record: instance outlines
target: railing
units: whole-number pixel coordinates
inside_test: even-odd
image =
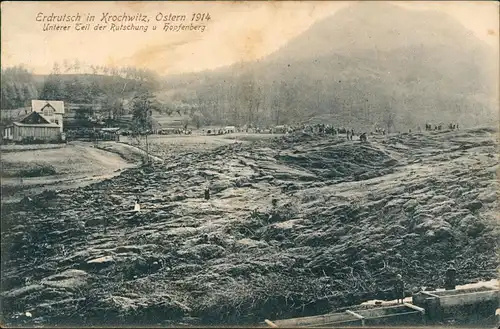
[[[406,303],[398,305],[385,308],[375,308],[372,310],[365,310],[357,311],[347,310],[343,313],[335,313],[328,315],[324,315],[300,318],[284,320],[280,320],[273,322],[266,319],[265,322],[268,326],[276,328],[281,326],[286,327],[296,326],[305,327],[340,326],[348,324],[353,324],[360,323],[363,328],[366,324],[373,321],[387,319],[391,322],[399,323],[403,321],[405,317],[408,321],[408,316],[419,316],[424,320],[425,309]],[[384,311],[395,310],[402,307],[411,309],[410,311],[403,309],[399,312],[391,313],[383,313]],[[384,314],[363,315],[361,314],[368,311],[381,312]],[[403,319],[397,320],[392,320],[399,316]],[[342,318],[342,317],[351,316],[351,319]]]

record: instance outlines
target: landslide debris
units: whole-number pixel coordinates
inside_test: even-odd
[[[371,137],[367,144],[331,136],[290,136],[247,144],[231,144],[208,151],[186,151],[166,158],[164,164],[127,170],[119,176],[82,188],[42,194],[18,204],[2,206],[2,310],[6,324],[144,325],[195,324],[254,324],[266,318],[276,319],[318,314],[373,298],[389,298],[394,274],[401,273],[411,291],[442,284],[444,270],[452,259],[458,271],[459,284],[494,278],[498,262],[496,255],[500,233],[496,216],[498,183],[495,176],[498,166],[494,131],[485,129],[463,131]],[[205,187],[212,189],[210,201],[202,198]],[[142,206],[139,212],[133,211],[135,202]]]

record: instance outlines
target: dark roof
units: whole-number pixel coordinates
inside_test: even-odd
[[[30,113],[26,115],[19,120],[19,123],[24,124],[50,124],[50,121],[38,113],[33,111],[33,112]]]
[[[14,121],[16,122],[21,122],[27,118],[35,112],[30,112],[28,113],[23,115],[18,118],[16,118],[18,119]]]

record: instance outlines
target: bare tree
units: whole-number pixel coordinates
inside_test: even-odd
[[[191,115],[191,119],[193,123],[196,127],[198,129],[200,129],[201,125],[202,127],[204,123],[204,119],[205,119],[203,115],[200,111],[196,111]]]
[[[149,146],[148,141],[148,136],[151,132],[152,126],[152,116],[154,97],[150,92],[145,92],[134,97],[132,107],[132,112],[134,123],[134,135],[139,136],[145,136],[146,151],[147,159],[146,164],[150,164]]]
[[[77,59],[75,59],[72,67],[75,74],[81,73],[80,72],[81,68],[81,64],[79,60]]]
[[[394,127],[396,116],[392,109],[387,108],[384,112],[383,117],[383,121],[386,128],[387,133],[388,132]]]

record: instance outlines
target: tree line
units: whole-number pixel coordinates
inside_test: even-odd
[[[3,68],[1,70],[1,103],[0,105],[1,109],[12,109],[29,106],[31,99],[35,99],[38,98],[39,92],[38,86],[31,72],[22,66],[13,66],[15,67]]]
[[[92,65],[88,66],[77,60],[73,62],[54,63],[51,73],[45,76],[35,75],[23,66],[9,67],[1,70],[1,76],[2,80],[1,89],[2,100],[1,109],[12,109],[29,106],[31,99],[63,100],[68,103],[87,104],[104,108],[111,114],[116,114],[124,99],[132,93],[141,93],[147,91],[156,91],[159,85],[159,77],[153,71],[131,67],[113,67]]]
[[[275,79],[266,79],[253,71],[243,69],[230,75],[199,74],[189,88],[180,88],[171,96],[172,102],[164,105],[167,114],[171,115],[176,112],[183,111],[189,113],[192,124],[198,127],[205,125],[217,125],[264,126],[290,124],[305,120],[319,113],[323,113],[326,107],[336,107],[336,100],[329,96],[328,103],[324,100],[326,91],[318,90],[319,81],[314,85],[305,85],[303,81],[297,81],[285,78]]]

